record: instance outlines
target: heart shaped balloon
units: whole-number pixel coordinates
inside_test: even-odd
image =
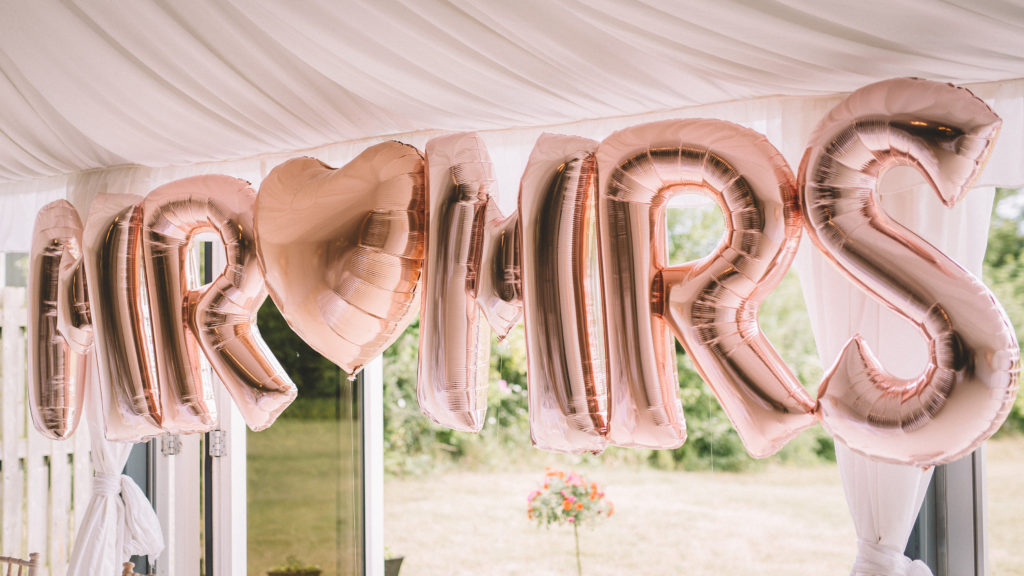
[[[294,158],[272,169],[261,185],[256,208],[256,234],[259,257],[269,293],[292,329],[308,344],[352,376],[396,340],[418,312],[418,288],[423,261],[424,192],[423,157],[416,148],[392,141],[370,147],[341,169],[335,169],[313,158]]]

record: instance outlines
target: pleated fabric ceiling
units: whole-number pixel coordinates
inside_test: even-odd
[[[0,184],[121,165],[172,166],[251,157],[379,136],[430,130],[483,130],[565,123],[776,95],[809,95],[845,92],[886,77],[915,76],[961,84],[1024,78],[1024,3],[1011,0],[871,0],[855,2],[814,0],[681,2],[668,0],[504,1],[463,0],[349,1],[324,0],[73,2],[4,2],[0,16]]]

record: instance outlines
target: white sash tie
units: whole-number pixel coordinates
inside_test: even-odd
[[[903,555],[902,551],[887,547],[880,544],[863,540],[858,540],[858,554],[850,576],[934,576],[926,563],[919,560],[912,560]]]

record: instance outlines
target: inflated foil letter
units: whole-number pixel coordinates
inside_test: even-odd
[[[296,388],[263,342],[255,326],[256,312],[267,296],[258,262],[253,232],[253,210],[257,193],[244,181],[219,174],[182,179],[157,188],[143,202],[144,223],[143,228],[146,279],[158,380],[161,394],[164,430],[189,433],[206,431],[217,425],[213,391],[200,374],[200,350],[208,359],[250,428],[259,431],[269,426],[297,395]],[[215,231],[223,244],[227,261],[223,272],[208,286],[199,288],[198,271],[188,265],[189,248],[195,235],[203,231]]]
[[[701,376],[710,385],[750,453],[759,458],[774,453],[799,432],[815,424],[814,402],[757,326],[758,305],[780,281],[795,254],[800,234],[800,213],[792,174],[783,158],[761,134],[731,123],[704,119],[667,121],[628,128],[607,138],[598,148],[599,218],[610,363],[609,385],[612,396],[610,438],[614,444],[658,448],[675,448],[686,439],[678,393],[673,334],[680,340]],[[725,216],[726,233],[714,252],[701,260],[667,268],[664,229],[666,205],[672,196],[692,191],[715,199]]]
[[[37,429],[47,437],[58,440],[66,439],[74,432],[81,418],[93,338],[84,270],[82,266],[82,241],[83,225],[75,208],[65,200],[57,200],[43,207],[36,217],[30,255],[29,284],[31,288],[28,317],[29,399],[30,414]]]
[[[490,343],[489,323],[503,338],[521,317],[517,214],[503,218],[491,196],[494,180],[491,163],[484,144],[476,134],[455,134],[431,140],[427,145],[427,227],[420,334],[420,350],[417,385],[420,408],[432,420],[457,430],[478,431],[482,428],[486,412]]]
[[[887,169],[901,164],[917,168],[948,207],[964,196],[987,158],[1001,122],[988,106],[964,88],[917,79],[895,79],[874,84],[854,92],[821,122],[811,138],[799,172],[808,230],[817,247],[856,284],[919,328],[928,341],[929,361],[921,376],[903,380],[888,373],[858,337],[851,339],[819,388],[822,421],[827,430],[854,450],[880,460],[923,466],[945,463],[967,454],[995,432],[1005,419],[1016,395],[1020,352],[1008,316],[988,289],[948,256],[885,215],[878,205],[877,183]]]

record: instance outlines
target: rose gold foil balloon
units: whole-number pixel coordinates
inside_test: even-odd
[[[106,435],[109,440],[138,441],[163,433],[160,427],[163,418],[159,394],[148,351],[149,337],[141,285],[141,251],[140,234],[142,215],[139,196],[101,194],[94,199],[88,215],[83,236],[85,265],[98,371],[95,381],[100,385]]]
[[[598,142],[576,137],[545,134],[538,139],[522,177],[519,204],[521,237],[522,285],[528,368],[529,417],[532,443],[540,449],[573,453],[602,451],[607,444],[608,416],[605,355],[601,318],[598,259],[594,226],[594,198],[596,179],[594,153]]]
[[[173,432],[203,432],[217,425],[212,382],[205,382],[200,371],[201,351],[208,359],[250,428],[259,431],[269,426],[296,397],[296,388],[261,339],[255,325],[256,312],[266,297],[253,234],[253,210],[257,195],[246,181],[222,175],[207,175],[178,180],[155,189],[145,198],[143,236],[147,290],[150,306],[154,348],[164,416],[163,429]],[[196,233],[214,230],[223,244],[226,256],[225,270],[208,286],[198,288],[197,271],[188,266],[191,245]]]
[[[418,312],[418,291],[423,255],[424,197],[423,158],[415,148],[396,142],[385,142],[368,148],[344,167],[336,170],[313,158],[294,158],[274,168],[262,183],[257,202],[256,222],[260,259],[271,296],[291,327],[311,346],[352,376],[378,355],[399,337]]]
[[[66,200],[58,200],[43,207],[36,217],[31,246],[29,275],[30,299],[28,308],[29,406],[34,425],[43,435],[56,440],[68,439],[76,429],[81,417],[87,374],[88,354],[92,344],[91,320],[82,261],[82,223],[75,208]]]
[[[475,300],[481,308],[490,326],[498,335],[499,340],[504,339],[522,317],[522,298],[521,289],[519,212],[504,217],[492,198],[488,202],[485,214],[486,224],[483,238],[481,264],[481,270],[478,277]]]
[[[609,382],[613,402],[610,438],[614,444],[666,448],[680,445],[686,437],[679,403],[672,332],[680,340],[700,374],[713,390],[750,453],[756,457],[768,456],[815,422],[814,403],[757,326],[757,310],[764,297],[778,284],[795,254],[800,235],[800,214],[792,174],[783,158],[760,133],[720,120],[674,120],[633,127],[614,134],[600,144],[597,155],[600,184],[599,216],[610,363]],[[665,209],[672,195],[694,191],[715,199],[725,216],[726,233],[714,252],[701,260],[666,268]]]
[[[421,410],[434,421],[457,430],[480,431],[486,412],[486,396],[489,365],[489,321],[503,338],[521,316],[516,215],[502,218],[491,196],[494,180],[492,166],[484,144],[476,134],[455,134],[431,140],[426,147],[428,174],[428,213],[418,376],[418,397]]]
[[[919,328],[928,341],[929,361],[921,376],[902,380],[888,373],[858,336],[852,339],[825,377],[818,393],[824,427],[853,450],[879,460],[923,466],[948,462],[969,453],[997,430],[1009,412],[1017,391],[1019,350],[1009,319],[989,290],[948,256],[890,218],[879,208],[877,183],[886,170],[897,165],[915,166],[949,207],[966,194],[989,153],[1002,121],[966,89],[917,79],[897,79],[874,84],[854,92],[820,123],[810,141],[799,172],[809,233],[816,244],[851,280]]]

